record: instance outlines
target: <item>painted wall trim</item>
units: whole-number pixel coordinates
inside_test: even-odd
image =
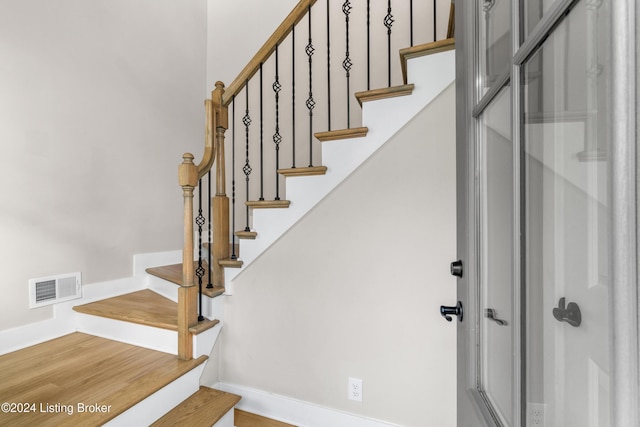
[[[400,427],[399,425],[344,412],[312,403],[248,387],[223,382],[219,382],[209,387],[243,396],[242,400],[235,406],[239,409],[279,421],[294,424],[300,427],[321,427],[325,426],[340,427]]]

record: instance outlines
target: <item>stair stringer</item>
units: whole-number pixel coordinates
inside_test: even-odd
[[[452,50],[410,59],[407,63],[407,77],[415,86],[413,95],[372,101],[363,104],[363,125],[369,128],[368,134],[362,138],[328,141],[322,143],[322,153],[323,165],[328,168],[325,175],[286,178],[286,194],[291,203],[288,209],[253,209],[252,226],[259,233],[255,240],[240,240],[240,257],[243,262],[242,268],[225,268],[226,294],[232,293],[232,285],[235,278],[309,211],[355,170],[442,92],[455,81],[455,51]]]

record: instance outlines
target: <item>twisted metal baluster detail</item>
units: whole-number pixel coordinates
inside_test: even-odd
[[[243,171],[245,175],[246,189],[246,201],[249,201],[249,188],[250,176],[252,169],[250,165],[249,158],[249,128],[251,123],[251,119],[249,113],[249,93],[248,79],[245,82],[245,103],[246,101],[245,115],[242,120],[245,127],[246,144],[245,157],[245,164],[243,167]],[[250,231],[249,222],[249,206],[246,206],[246,220],[245,231]]]
[[[235,123],[236,125],[235,117],[236,119],[235,110],[235,95],[233,95],[231,103],[232,107],[232,244],[231,251],[232,249],[231,260],[237,260],[237,255],[235,251],[235,241],[236,237],[235,233],[236,227],[235,219],[236,196],[236,184],[235,161]]]
[[[391,87],[391,40],[392,26],[394,22],[394,17],[393,19],[391,4],[391,0],[388,0],[388,5],[387,14],[384,19],[384,25],[387,29],[388,43],[388,86]]]
[[[276,44],[275,55],[275,80],[272,86],[275,96],[275,132],[273,136],[273,141],[275,145],[276,174],[276,195],[274,200],[280,200],[279,193],[279,176],[278,172],[279,166],[279,156],[280,144],[282,141],[282,137],[280,133],[279,122],[279,94],[282,89],[282,86],[279,81],[279,67],[278,44]]]
[[[313,110],[315,106],[315,102],[313,98],[312,83],[312,57],[315,50],[313,46],[312,41],[311,7],[309,5],[308,12],[308,26],[309,34],[308,43],[305,49],[305,51],[308,57],[309,69],[309,95],[306,101],[306,106],[309,111],[309,167],[313,167],[313,160],[312,162],[313,155],[312,138],[313,140],[312,132],[313,124]]]
[[[205,269],[203,266],[202,257],[202,232],[203,226],[206,222],[204,215],[203,217],[202,200],[202,179],[200,179],[198,185],[198,199],[199,205],[198,214],[194,220],[198,227],[198,266],[196,269],[195,273],[198,278],[199,300],[199,312],[198,321],[204,320],[202,313],[202,286]]]
[[[350,0],[346,0],[342,6],[342,10],[345,15],[346,39],[346,47],[345,58],[342,63],[343,68],[346,72],[347,100],[347,128],[350,128],[350,71],[353,64],[350,58],[349,53],[349,16],[351,12],[352,8]]]

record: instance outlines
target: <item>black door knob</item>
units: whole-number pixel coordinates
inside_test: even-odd
[[[463,276],[463,264],[461,260],[458,260],[451,262],[450,266],[451,274],[454,276],[459,277],[459,278]]]
[[[440,313],[447,321],[452,322],[451,314],[457,316],[460,323],[463,319],[463,311],[462,302],[458,301],[456,306],[440,306]]]

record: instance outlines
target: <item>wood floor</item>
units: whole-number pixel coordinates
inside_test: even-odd
[[[0,411],[0,426],[99,426],[123,412],[128,408],[205,361],[206,356],[188,361],[181,361],[174,355],[142,348],[81,333],[73,333],[57,339],[8,354],[0,356],[0,403],[8,402],[16,412]]]

